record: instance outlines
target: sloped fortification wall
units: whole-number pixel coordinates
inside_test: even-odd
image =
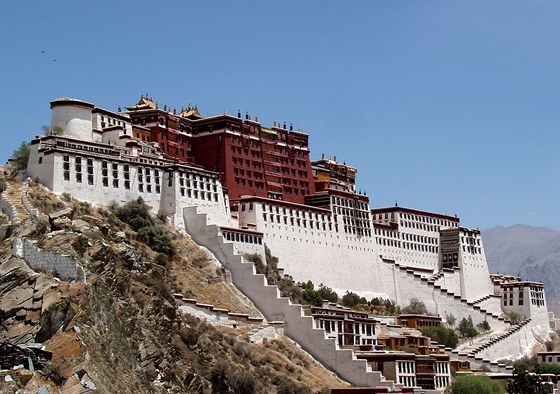
[[[253,263],[244,262],[243,257],[235,253],[233,242],[224,242],[222,235],[218,235],[218,227],[214,225],[209,225],[207,215],[197,213],[196,207],[189,207],[184,209],[185,222],[187,231],[195,242],[204,246],[223,264],[230,270],[234,284],[256,305],[269,322],[274,321],[285,321],[284,332],[298,343],[322,364],[334,371],[344,379],[356,385],[373,386],[380,383],[382,377],[379,372],[374,372],[369,369],[365,360],[357,360],[351,349],[339,349],[334,339],[326,339],[323,329],[315,329],[311,316],[305,316],[300,305],[292,304],[288,298],[281,297],[277,286],[267,284],[264,275],[256,273]]]
[[[17,257],[22,258],[32,269],[53,272],[61,279],[66,280],[78,280],[82,281],[85,279],[83,270],[79,265],[75,259],[70,256],[61,255],[48,251],[42,249],[36,246],[35,242],[25,238],[17,238],[14,242],[12,248],[12,254]]]
[[[383,263],[378,266],[379,275],[386,278],[390,278],[393,282],[393,293],[389,295],[400,305],[407,305],[413,297],[424,302],[429,312],[445,318],[446,314],[450,314],[459,319],[471,317],[475,325],[485,320],[489,323],[493,330],[502,330],[509,326],[504,321],[492,316],[490,316],[479,308],[475,308],[463,299],[457,298],[457,296],[442,289],[438,286],[429,285],[427,279],[423,278],[417,274],[415,275],[412,270],[409,271],[401,269],[396,265],[387,263]]]

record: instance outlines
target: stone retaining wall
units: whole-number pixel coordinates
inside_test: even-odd
[[[233,327],[246,326],[251,326],[263,324],[263,319],[260,317],[251,317],[247,314],[235,313],[229,311],[225,309],[215,307],[214,305],[198,303],[195,299],[187,298],[180,294],[173,294],[179,309],[216,325]]]
[[[14,223],[15,218],[14,214],[15,212],[15,208],[11,202],[4,196],[5,191],[1,193],[0,194],[0,209],[1,209],[3,213],[7,215],[10,222]],[[6,190],[8,187],[7,185]]]
[[[35,242],[25,238],[17,238],[12,245],[12,254],[17,257],[22,258],[32,269],[53,272],[58,277],[63,280],[72,280],[85,281],[85,273],[83,269],[73,257],[66,255],[60,255],[37,247]]]

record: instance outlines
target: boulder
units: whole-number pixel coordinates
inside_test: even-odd
[[[71,219],[73,215],[73,209],[71,208],[67,208],[56,212],[49,215],[50,220],[55,221],[53,220],[59,219],[63,217],[69,218]]]
[[[72,227],[72,220],[67,217],[63,217],[57,218],[52,221],[52,230],[59,230],[68,229]]]

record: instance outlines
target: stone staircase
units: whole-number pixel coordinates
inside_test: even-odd
[[[411,267],[401,265],[393,260],[385,259],[381,259],[384,263],[393,265],[402,273],[407,275],[412,280],[416,279],[419,284],[433,289],[443,295],[452,298],[457,302],[464,304],[467,308],[471,310],[473,315],[478,314],[482,315],[483,320],[489,319],[488,320],[493,321],[501,325],[511,323],[509,320],[505,319],[497,313],[490,312],[473,302],[470,302],[458,295],[451,292],[435,282],[444,274],[435,274],[429,278],[417,272]]]
[[[492,372],[508,374],[513,374],[513,367],[508,365],[502,364],[494,360],[480,356],[479,353],[494,346],[500,346],[502,342],[520,330],[525,326],[530,323],[530,319],[519,323],[513,324],[505,330],[487,335],[476,340],[472,343],[466,344],[455,349],[447,348],[443,345],[439,345],[433,341],[431,345],[449,355],[451,359],[457,359],[463,361],[469,361],[472,367],[485,367]]]
[[[485,295],[487,296],[482,297],[479,299],[472,302],[474,305],[482,303],[482,302],[487,300],[491,298],[491,296],[489,295]]]
[[[19,224],[30,216],[30,212],[29,210],[30,206],[27,200],[27,196],[28,184],[25,182],[21,183],[16,181],[11,181],[6,183],[7,185],[6,190],[0,194],[0,198],[3,200],[6,213],[13,224]]]
[[[456,349],[452,349],[445,346],[434,341],[431,341],[430,347],[434,353],[446,353],[450,358],[450,360],[468,361],[472,369],[481,368],[485,368],[490,371],[496,373],[501,373],[511,375],[513,372],[513,367],[493,361],[489,359],[472,354],[467,354]]]
[[[465,353],[468,355],[476,356],[480,352],[492,346],[499,344],[499,342],[509,337],[518,331],[526,325],[532,320],[530,318],[519,323],[514,324],[504,331],[492,333],[479,339],[479,340],[471,344],[466,345],[458,348],[457,351],[459,353]]]
[[[444,273],[441,271],[434,274],[428,278],[428,283],[435,284],[435,282],[436,282],[444,276]]]
[[[217,225],[208,224],[207,216],[198,212],[196,207],[188,207],[184,209],[185,226],[187,232],[196,243],[206,247],[231,273],[232,280],[236,287],[248,297],[271,324],[278,321],[284,321],[284,333],[299,344],[306,351],[326,367],[334,372],[343,379],[354,385],[364,386],[389,385],[393,383],[386,380],[380,372],[372,370],[365,360],[358,360],[351,349],[340,349],[335,340],[326,338],[324,329],[314,327],[313,318],[305,315],[301,305],[294,304],[286,297],[282,297],[277,286],[268,284],[264,275],[256,273],[253,263],[244,261],[243,257],[235,253],[233,243],[227,241],[219,234]]]

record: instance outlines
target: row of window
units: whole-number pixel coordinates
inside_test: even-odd
[[[352,217],[343,216],[343,223],[345,224],[363,228],[370,228],[371,226],[370,222],[367,220],[351,218]]]
[[[426,231],[435,232],[439,231],[439,226],[422,223],[401,220],[400,222],[400,226],[407,228],[409,228],[421,230]],[[447,226],[442,226],[445,227]]]
[[[361,236],[371,236],[371,230],[363,228],[364,227],[357,227],[345,225],[344,228],[345,233],[348,234],[356,235]]]
[[[238,168],[234,168],[234,175],[244,177],[258,179],[263,179],[263,177],[262,172],[258,171],[253,171],[240,169]]]
[[[263,181],[254,181],[250,179],[248,180],[244,178],[235,177],[234,180],[237,185],[241,185],[244,186],[248,185],[249,187],[264,190],[265,186]]]
[[[402,219],[424,223],[438,225],[436,226],[451,227],[455,227],[457,226],[456,222],[446,219],[435,218],[429,216],[419,215],[407,213],[400,213],[401,219]]]
[[[404,386],[407,387],[416,387],[416,380],[415,376],[399,376],[399,378],[398,382]]]
[[[405,241],[409,241],[414,242],[421,243],[429,245],[438,245],[438,238],[421,235],[413,234],[404,232],[394,231],[390,231],[379,227],[375,227],[375,231],[376,235],[379,235],[384,237],[391,238],[397,240],[401,239]]]
[[[185,197],[218,202],[219,198],[218,191],[217,182],[215,178],[192,174],[181,173],[179,180],[181,197]],[[130,165],[126,164],[122,165],[122,180],[120,177],[119,164],[114,162],[101,161],[101,181],[103,187],[109,187],[118,188],[122,185],[126,190],[131,190],[131,170]],[[160,194],[162,185],[162,172],[157,169],[152,169],[145,167],[138,167],[137,176],[138,191],[144,193],[155,193]],[[94,185],[94,172],[93,159],[89,158],[85,160],[86,164],[86,172],[83,171],[83,159],[78,156],[74,161],[75,182],[82,183],[84,179],[84,175],[87,175],[87,181],[89,185]],[[63,155],[63,176],[65,181],[70,181],[70,155]]]
[[[482,254],[482,248],[469,245],[465,246],[466,245],[462,245],[462,251],[465,252],[473,254]]]
[[[369,211],[369,207],[367,203],[364,202],[351,199],[342,198],[337,196],[332,196],[331,198],[331,202],[333,205],[337,205],[343,207],[350,208],[354,208],[366,211]]]
[[[116,125],[123,126],[126,124],[123,121],[119,120],[109,117],[105,118],[106,117],[102,115],[101,118],[101,122],[102,128],[106,128],[106,124],[110,126]]]
[[[410,374],[414,375],[415,373],[415,363],[412,361],[398,361],[397,363],[398,373],[401,374]]]
[[[461,242],[462,244],[475,245],[480,245],[480,238],[478,237],[467,237],[461,236]]]
[[[288,208],[284,207],[280,207],[276,205],[271,205],[263,204],[262,207],[263,212],[267,212],[286,215],[291,216],[311,219],[323,221],[330,221],[330,216],[327,214],[322,214],[314,212],[303,211],[296,209]]]
[[[229,241],[235,242],[248,243],[262,245],[262,236],[255,235],[236,232],[222,230],[222,233],[225,239]]]
[[[378,245],[383,246],[393,247],[410,250],[422,252],[439,253],[439,247],[437,246],[421,244],[408,242],[404,242],[391,239],[381,238],[377,237],[376,240]],[[447,256],[443,259],[447,262]]]
[[[361,218],[369,220],[369,216],[368,211],[362,211],[353,209],[343,208],[337,206],[333,206],[333,211],[338,214],[355,217]]]
[[[320,318],[315,318],[316,326],[323,329],[328,333],[339,333],[352,334],[358,338],[355,338],[359,341],[361,335],[367,336],[371,337],[375,335],[375,322],[370,323],[348,322],[339,321],[331,320],[327,320]]]
[[[435,388],[438,389],[445,388],[449,385],[450,381],[450,380],[449,376],[435,376],[434,378]]]
[[[246,159],[235,157],[237,156],[232,156],[232,161],[234,165],[237,165],[249,167],[258,168],[258,169],[262,168],[262,163],[259,161]]]
[[[263,212],[263,219],[265,222],[276,223],[287,225],[300,227],[321,230],[326,231],[327,229],[332,232],[332,223],[329,223],[310,220],[285,216],[270,214]]]

